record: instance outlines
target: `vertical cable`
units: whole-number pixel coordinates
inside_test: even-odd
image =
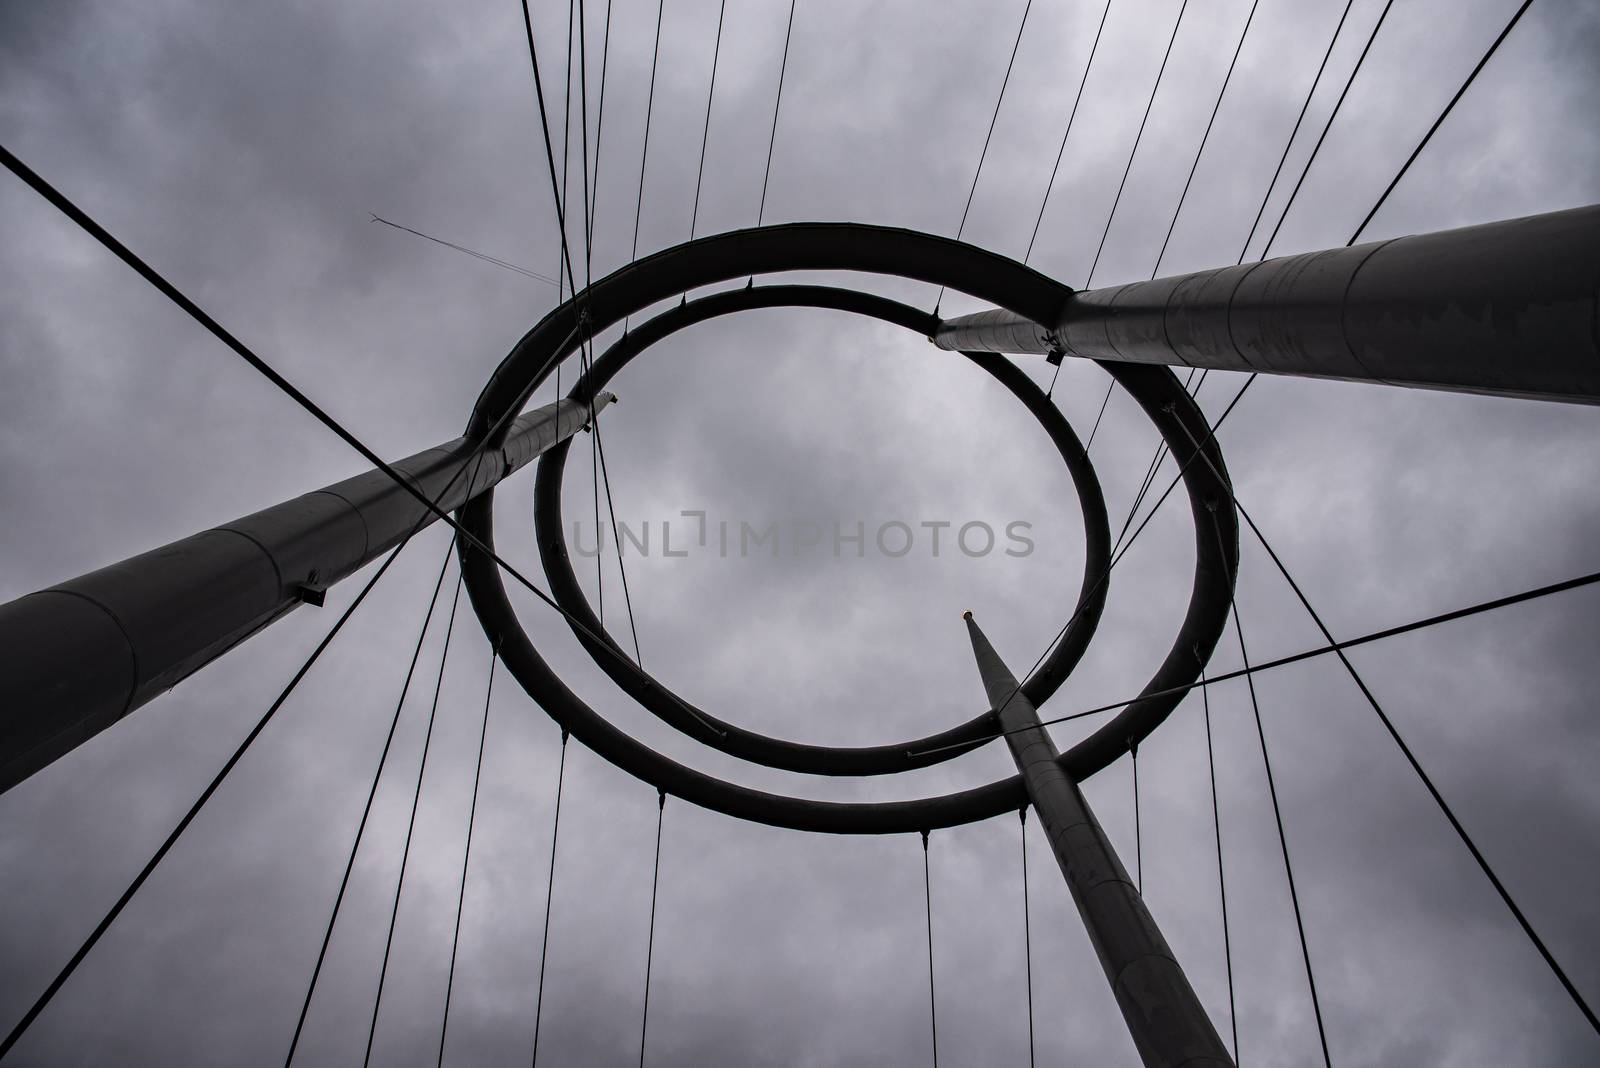
[[[603,122],[609,63],[609,38],[612,16],[612,0],[607,0],[603,35],[600,91],[597,113],[594,160],[593,165],[593,195],[589,206],[588,223],[588,241],[592,249],[598,198],[601,147],[603,142]]]
[[[459,605],[462,576],[458,568],[458,576],[440,658],[435,690],[422,749],[414,794],[391,913],[377,991],[370,1020],[363,1065],[370,1065],[376,1027],[392,949],[393,939],[415,825],[439,702],[454,622]]]
[[[475,820],[476,804],[478,798],[494,677],[498,656],[498,648],[492,648],[478,753],[474,776],[457,906],[437,1060],[437,1068],[442,1068],[454,974],[457,957]]]
[[[711,116],[720,51],[726,5],[726,0],[720,0],[718,21],[714,48],[713,59],[700,152],[693,209],[691,217],[690,239],[693,240],[695,235],[709,132],[709,125]]]
[[[1027,838],[1026,821],[1028,806],[1024,805],[1018,810],[1022,829],[1021,838],[1022,890],[1023,908],[1029,1052],[1030,1068],[1035,1064],[1035,1036],[1031,955],[1031,923],[1030,916],[1027,853]]]
[[[648,935],[643,1004],[641,1020],[639,1066],[643,1068],[645,1057],[650,987],[653,959],[653,948],[659,881],[662,835],[666,796],[664,791],[658,791],[658,820],[656,835]]]
[[[604,568],[603,533],[600,510],[600,466],[598,450],[599,432],[593,399],[593,391],[589,389],[590,396],[589,403],[590,423],[592,487],[596,533],[596,554],[597,614],[602,627],[604,626],[604,597],[603,572]],[[592,365],[585,350],[580,349],[582,373],[587,376]],[[620,545],[618,549],[620,560]]]
[[[566,228],[566,208],[569,191],[570,123],[573,43],[575,22],[575,0],[568,0],[568,29],[566,45],[566,59],[564,71],[562,153],[560,195],[558,199],[558,221],[561,229],[558,253],[558,279],[565,277],[569,294],[576,294],[576,280],[572,274]],[[559,400],[559,377],[557,387]]]
[[[285,1068],[292,1064],[331,940],[332,933],[349,883],[358,850],[362,840],[392,745],[402,710],[412,682],[423,644],[437,604],[448,565],[457,543],[453,537],[447,547],[403,683],[362,813],[303,1001],[285,1061]]]
[[[639,174],[635,221],[630,262],[637,259],[638,245],[644,186],[651,121],[653,113],[653,101],[660,51],[661,32],[664,12],[664,0],[658,0],[658,9],[644,128]]]
[[[757,227],[761,225],[764,218],[764,207],[767,195],[779,116],[792,34],[796,4],[796,0],[791,0],[780,67],[780,73],[775,101],[759,207],[758,212]]]
[[[536,1002],[535,1027],[531,1063],[536,1068],[542,1013],[542,999],[547,957],[553,887],[559,831],[561,804],[564,780],[564,767],[570,733],[564,727],[561,732],[561,744],[552,832],[546,903],[541,944],[541,951]]]
[[[1225,877],[1220,826],[1220,808],[1218,798],[1209,697],[1203,663],[1200,672],[1200,689],[1202,694],[1205,730],[1219,882],[1219,892],[1232,1039],[1233,1062],[1238,1063],[1238,1028],[1231,954],[1231,942],[1226,901]]]
[[[930,1021],[932,1048],[932,1064],[937,1068],[938,1060],[936,1000],[935,996],[933,942],[931,914],[931,881],[928,856],[929,840],[929,831],[923,830],[921,836],[924,865],[926,914],[927,922],[928,967],[929,989]]]
[[[575,2],[578,48],[580,119],[581,177],[586,294],[592,283],[592,234],[587,111],[587,83],[586,11],[582,0],[569,0],[569,72],[571,63],[571,26],[573,6]],[[596,574],[598,618],[604,623],[603,548],[603,529],[600,519],[600,486],[597,444],[598,425],[592,395],[589,400],[592,484],[596,533]],[[590,350],[591,336],[586,329],[579,342],[580,372],[586,376],[591,363]],[[570,118],[571,81],[569,73],[567,113]],[[570,281],[576,294],[576,278]],[[583,321],[587,324],[587,313],[583,312]],[[563,165],[565,181],[566,161]]]
[[[1137,743],[1132,743],[1129,748],[1132,768],[1133,809],[1135,826],[1136,889],[1142,896],[1142,836],[1140,812],[1139,782],[1137,758]]]
[[[566,278],[567,292],[575,295],[576,285],[572,273],[567,237],[565,213],[568,191],[570,132],[570,105],[572,74],[572,51],[575,11],[575,0],[568,0],[568,27],[564,76],[561,182],[556,205],[558,223],[561,231],[558,252],[558,304],[562,297],[561,279]],[[557,361],[555,369],[555,396],[557,403],[561,398],[561,372],[564,359]],[[532,40],[530,28],[529,45],[532,52]]]

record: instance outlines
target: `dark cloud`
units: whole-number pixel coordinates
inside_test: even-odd
[[[486,374],[556,296],[551,288],[368,222],[370,211],[552,274],[557,236],[517,5],[158,5],[0,5],[0,128],[7,143],[383,453],[400,456],[457,433]],[[603,425],[620,519],[657,525],[691,508],[738,522],[1031,521],[1034,555],[634,559],[628,574],[644,660],[665,682],[726,718],[796,739],[862,744],[925,733],[973,715],[983,703],[958,613],[971,608],[1017,671],[1032,661],[1067,613],[1083,562],[1071,485],[1045,438],[982,372],[908,334],[830,313],[779,311],[697,326],[627,368]],[[0,596],[11,597],[357,471],[361,461],[16,181],[1,182]],[[446,537],[421,536],[24,1042],[17,1063],[270,1064],[282,1058]],[[1260,379],[1220,435],[1241,497],[1336,635],[1355,634],[1594,569],[1600,449],[1585,409],[1342,384]],[[1319,660],[1261,675],[1258,691],[1333,1053],[1341,1063],[1581,1063],[1595,1042],[1335,662]],[[915,838],[845,840],[775,831],[668,803],[650,1014],[651,1064],[913,1064],[929,1059],[920,848]],[[1597,997],[1596,842],[1594,592],[1576,592],[1362,650],[1352,660],[1582,990]],[[799,5],[764,218],[860,220],[954,233],[1022,5]],[[0,799],[0,1020],[15,1020],[120,891],[355,591],[348,583]],[[1599,199],[1600,20],[1591,4],[1540,0],[1373,223],[1372,238],[1575,206]],[[614,1064],[636,1057],[656,811],[652,792],[575,745],[569,753],[540,1040],[549,1063]],[[558,734],[505,676],[496,681],[446,1049],[455,1063],[516,1063],[531,1052]],[[1502,24],[1511,0],[1396,5],[1272,251],[1342,244]],[[450,652],[375,1044],[378,1063],[429,1063],[437,1048],[488,650],[464,607]],[[1212,693],[1241,1048],[1250,1063],[1312,1062],[1317,1045],[1248,696],[1240,681]],[[941,1055],[950,1063],[1019,1063],[1026,1055],[1017,823],[1009,817],[932,838]],[[1241,246],[1341,6],[1265,0],[1161,265],[1167,273],[1233,261]],[[1144,883],[1152,907],[1223,1032],[1228,1021],[1200,701],[1192,697],[1141,750]],[[1118,1],[1113,9],[1031,262],[1073,285],[1085,281],[1179,3]],[[351,1064],[364,1045],[443,634],[430,632],[307,1026],[301,1063]],[[965,232],[971,241],[1017,257],[1025,250],[1100,8],[1035,4]],[[1149,277],[1248,6],[1190,4],[1094,281]],[[1132,695],[1160,660],[1185,604],[1194,548],[1181,500],[1167,504],[1117,571],[1100,637],[1047,714]],[[729,4],[696,233],[755,223],[787,4]],[[1038,1048],[1044,1062],[1132,1063],[1134,1052],[1042,839],[1030,840]],[[668,3],[640,221],[641,253],[689,236],[717,4]],[[620,698],[551,612],[526,599],[529,634],[598,710],[682,760],[748,784],[824,798],[916,797],[1008,773],[993,750],[895,782],[845,783],[753,769],[687,743]],[[655,6],[616,3],[598,178],[595,271],[625,262],[631,249]],[[1321,642],[1269,559],[1247,539],[1239,599],[1255,660]],[[1117,393],[1094,445],[1114,523],[1128,507],[1155,440],[1145,420]],[[1358,2],[1284,172],[1295,177],[1382,5]],[[1127,762],[1085,787],[1120,848],[1134,852]],[[530,477],[499,493],[503,550],[532,566]],[[1055,396],[1085,432],[1105,390],[1103,373],[1079,364],[1064,369]],[[535,7],[546,90],[560,99],[566,8]],[[579,441],[565,488],[569,519],[593,516],[587,439]],[[1215,374],[1199,397],[1214,418],[1241,383]],[[873,288],[931,308],[930,287],[871,280]],[[614,562],[604,580],[608,623],[623,627]],[[1230,639],[1212,669],[1239,664]]]

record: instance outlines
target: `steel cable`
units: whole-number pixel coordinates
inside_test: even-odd
[[[640,1036],[639,1066],[643,1068],[645,1058],[650,989],[653,961],[653,951],[658,895],[663,825],[666,796],[663,791],[658,791],[658,819],[656,831],[651,898],[647,942],[647,953]]]
[[[1158,95],[1167,65],[1187,8],[1188,0],[1183,0],[1171,34],[1169,38],[1157,76],[1147,103],[1131,150],[1086,280],[1085,289],[1091,288],[1093,278],[1102,254],[1139,147],[1154,103]]]
[[[298,669],[295,674],[148,861],[34,1003],[0,1043],[0,1059],[4,1058],[97,944],[258,737],[403,550],[424,524],[421,518],[390,553]],[[68,216],[81,215],[75,207],[0,145],[0,158],[21,176],[34,178],[55,204],[57,197],[71,209]],[[125,259],[130,257],[144,272],[155,273],[91,221],[85,228]],[[440,493],[438,500],[444,499],[468,465],[464,462]],[[163,286],[171,286],[155,274]]]
[[[1313,968],[1282,815],[1259,706],[1253,675],[1247,673],[1246,678],[1252,710],[1260,744],[1272,808],[1284,866],[1298,937],[1306,974],[1324,1066],[1332,1066],[1324,1022],[1315,980]],[[1249,668],[1249,658],[1236,598],[1229,605],[1244,667]]]
[[[990,144],[994,130],[1024,32],[1032,0],[1026,0],[1024,10],[1007,64],[1002,82],[981,149],[980,155],[964,206],[956,234],[957,242],[962,237]],[[941,285],[932,314],[937,317],[945,287]]]
[[[726,6],[726,0],[720,0],[719,11],[712,65],[698,166],[694,202],[691,218],[690,240],[695,236],[709,133],[709,125],[711,117],[720,52]]]
[[[764,172],[758,213],[757,226],[762,225],[769,183],[777,129],[792,35],[796,5],[796,0],[791,0],[786,29],[779,76]]]
[[[564,768],[569,738],[568,730],[562,729],[561,742],[548,874],[546,903],[541,942],[541,951],[536,1000],[535,1025],[531,1063],[536,1068],[542,1016],[542,1001],[548,946],[553,888],[558,843],[561,805],[564,782]]]
[[[1036,1055],[1033,988],[1031,960],[1031,924],[1029,902],[1026,817],[1028,809],[1026,804],[1018,810],[1022,829],[1021,837],[1022,887],[1027,1008],[1029,1049],[1029,1065],[1034,1066]]]
[[[935,988],[934,954],[931,912],[931,880],[928,855],[929,847],[929,831],[922,831],[921,838],[923,851],[927,932],[930,1020],[932,1051],[932,1065],[936,1068],[938,1063],[937,1018]]]
[[[1235,1064],[1238,1064],[1238,1028],[1231,951],[1231,940],[1227,910],[1225,877],[1220,826],[1220,809],[1217,786],[1209,696],[1209,690],[1206,684],[1203,662],[1200,671],[1200,685],[1206,737],[1206,744],[1219,882],[1219,895],[1232,1042],[1232,1053]]]
[[[442,1068],[454,975],[458,953],[461,925],[475,822],[476,807],[479,791],[497,656],[497,650],[491,649],[490,668],[487,681],[483,716],[469,811],[469,816],[452,941],[446,992],[436,1066]]]
[[[454,621],[459,604],[462,579],[459,571],[440,659],[434,695],[420,757],[416,783],[389,921],[379,980],[372,1011],[363,1062],[364,1067],[370,1065],[375,1036],[397,920],[414,832],[437,713]]]
[[[1042,222],[1075,120],[1087,80],[1092,69],[1097,50],[1110,9],[1112,0],[1106,0],[1085,67],[1070,110],[1068,122],[1061,141],[1024,257],[1025,265],[1031,258],[1031,253],[1038,235]]]
[[[309,982],[285,1061],[285,1068],[292,1064],[331,940],[332,935],[348,886],[356,858],[372,809],[379,784],[383,774],[428,629],[433,616],[456,542],[453,537],[447,548],[409,664],[368,793]]]

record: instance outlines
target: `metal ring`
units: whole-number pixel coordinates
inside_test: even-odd
[[[620,269],[554,311],[524,337],[490,378],[475,408],[469,430],[481,437],[508,411],[519,409],[561,358],[576,349],[579,327],[595,334],[636,311],[695,287],[755,274],[801,269],[869,271],[945,285],[1041,322],[1052,322],[1071,290],[1017,263],[958,242],[903,230],[852,224],[800,224],[734,232],[679,245]],[[1026,799],[1018,776],[941,797],[882,803],[824,802],[772,794],[719,780],[671,760],[617,730],[577,697],[540,657],[515,616],[496,564],[463,542],[462,565],[474,608],[509,670],[558,723],[612,763],[663,791],[728,815],[788,828],[836,833],[900,833],[965,823],[1016,810]],[[1188,609],[1173,646],[1138,700],[1060,757],[1066,772],[1078,781],[1109,764],[1163,721],[1183,695],[1161,692],[1193,681],[1223,631],[1237,569],[1238,530],[1222,459],[1202,414],[1167,368],[1128,364],[1102,364],[1146,411],[1176,456],[1185,458],[1183,477],[1195,524],[1197,569]],[[460,512],[464,528],[492,547],[493,493],[485,493]],[[1196,461],[1194,440],[1209,462]]]
[[[574,573],[561,520],[561,484],[572,439],[567,439],[540,457],[534,498],[535,534],[552,596],[567,614],[574,635],[618,687],[665,722],[712,748],[767,767],[835,777],[893,774],[950,760],[992,739],[999,725],[993,710],[986,710],[957,727],[914,740],[869,747],[831,747],[780,740],[725,722],[692,705],[634,665],[594,613]],[[1065,681],[1089,645],[1106,599],[1107,583],[1099,580],[1110,564],[1110,538],[1103,494],[1087,454],[1064,415],[1013,362],[993,353],[963,353],[1020,399],[1041,423],[1061,455],[1076,487],[1084,524],[1086,549],[1080,592],[1070,629],[1022,688],[1031,702],[1041,705]],[[596,360],[569,395],[582,404],[598,394],[634,357],[673,333],[716,317],[759,308],[806,307],[845,311],[899,325],[925,336],[938,326],[933,315],[882,297],[823,286],[762,286],[721,292],[676,306],[627,333]]]

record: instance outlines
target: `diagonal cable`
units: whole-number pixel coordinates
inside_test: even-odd
[[[554,610],[582,634],[599,643],[605,644],[597,635],[452,516],[395,469],[151,267],[8,150],[0,144],[0,162],[133,269],[309,413],[357,451],[403,491],[423,506],[433,517],[449,526],[464,543],[481,553],[546,606]],[[492,440],[518,413],[508,408],[485,436],[484,441]],[[709,732],[720,736],[723,732],[709,723],[696,709],[680,702],[685,711]],[[558,348],[564,351],[581,337],[582,322]],[[630,670],[639,670],[619,649],[607,651]]]
[[[979,158],[960,219],[955,238],[958,242],[962,238],[998,117],[1031,9],[1032,0],[1026,0],[1023,12],[1001,85],[981,149]],[[933,313],[937,318],[939,305],[947,288],[941,285]]]
[[[1075,120],[1087,80],[1092,69],[1097,50],[1110,9],[1112,0],[1106,0],[1085,67],[1070,110],[1067,124],[1053,165],[1024,257],[1024,265],[1029,261],[1053,188]]]
[[[459,606],[462,577],[459,571],[440,658],[433,699],[420,757],[414,793],[389,921],[384,952],[370,1020],[363,1062],[364,1068],[371,1063],[375,1034],[392,951],[393,941],[415,827],[437,714],[445,669],[457,610]]]
[[[74,972],[135,895],[274,716],[396,558],[407,542],[402,542],[390,554],[302,665],[266,712],[247,735],[150,859],[82,944],[0,1044],[0,1059],[3,1059]]]
[[[1194,178],[1236,67],[1237,62],[1248,37],[1260,0],[1253,0],[1245,22],[1205,128],[1172,216],[1151,274],[1152,280],[1157,276],[1175,228],[1184,206]]]
[[[937,1019],[935,988],[934,954],[931,912],[931,878],[929,866],[929,831],[921,831],[923,857],[927,934],[929,998],[932,1060],[933,1067],[937,1068],[938,1060]]]
[[[540,964],[536,1000],[535,1025],[531,1064],[536,1068],[542,1016],[542,1000],[548,950],[551,909],[559,832],[561,805],[564,783],[564,770],[569,738],[569,733],[564,727],[561,732],[561,744],[552,831],[550,859],[548,871],[546,904],[542,931]]]
[[[1102,254],[1145,130],[1148,119],[1159,91],[1170,56],[1186,12],[1188,0],[1184,0],[1173,26],[1154,85],[1142,116],[1141,122],[1096,251],[1084,289],[1092,288],[1092,281]]]
[[[1137,757],[1137,743],[1131,743],[1129,749],[1132,771],[1132,786],[1134,821],[1135,825],[1136,890],[1142,897],[1142,830],[1141,825],[1139,781]]]
[[[1231,486],[1224,480],[1232,505],[1245,521],[1357,687],[1418,778],[1530,941],[1595,1031],[1600,1034],[1600,1021],[1508,891],[1422,766],[1345,652],[1352,643],[1337,643],[1323,620],[1257,524],[1240,502]],[[1503,606],[1521,598],[1504,598],[1495,607]],[[1558,585],[1568,589],[1584,580],[1580,580]],[[1460,618],[1465,612],[1446,614],[1451,618]],[[1207,457],[1205,463],[1215,469]]]
[[[711,72],[697,173],[694,202],[691,218],[690,240],[695,236],[709,133],[716,80],[720,55],[720,45],[722,38],[726,5],[726,0],[720,0],[718,19]]]
[[[1356,242],[1448,116],[1531,5],[1532,0],[1524,0],[1421,140],[1347,243],[1351,246]]]
[[[636,212],[630,262],[637,259],[640,225],[651,122],[653,114],[653,100],[660,54],[661,33],[665,0],[657,0],[658,7],[654,42],[640,161]]]
[[[1246,674],[1246,681],[1262,754],[1272,808],[1305,970],[1324,1065],[1331,1068],[1331,1061],[1324,1022],[1290,856],[1282,814],[1269,755],[1253,674]],[[1245,667],[1249,668],[1249,659],[1236,598],[1230,600],[1230,608],[1242,660]]]
[[[1372,632],[1353,638],[1327,644],[1252,665],[1249,669],[1240,669],[1142,694],[1137,698],[1127,698],[1044,720],[1040,726],[1051,726],[1122,708],[1136,700],[1169,696],[1183,693],[1357,647],[1560,593],[1600,584],[1600,572],[1591,572],[1574,578],[1413,621],[1409,623]],[[996,732],[991,738],[1001,738],[1017,731],[1013,730]],[[925,751],[938,752],[943,749]]]
[[[1354,0],[1347,0],[1343,11],[1314,77],[1284,148],[1240,252],[1237,262],[1242,264],[1248,252],[1249,247],[1296,138],[1339,37]]]
[[[459,945],[461,924],[475,822],[476,805],[479,792],[495,670],[498,659],[498,649],[491,649],[491,656],[477,759],[475,769],[455,920],[443,1015],[438,1049],[437,1068],[442,1068],[454,974]]]
[[[666,797],[665,791],[658,791],[658,819],[656,831],[651,897],[647,943],[647,953],[643,1001],[641,1016],[639,1066],[643,1068],[645,1060],[650,988],[653,962],[653,950],[656,921],[664,812]]]
[[[399,555],[425,524],[420,520],[391,552],[299,668],[284,688],[141,870],[46,988],[0,1044],[0,1060],[13,1047],[79,966],[118,917],[272,719]],[[467,467],[464,462],[438,496],[443,500]],[[15,160],[0,145],[0,154]]]
[[[1183,478],[1185,473],[1198,456],[1198,452],[1184,463],[1150,511],[1119,551],[1113,553],[1109,562],[1085,595],[1081,596],[1078,606],[1021,678],[1026,681],[1035,672],[1081,616],[1091,597],[1108,578],[1158,512],[1161,506]],[[999,730],[985,738],[917,751],[914,755],[926,756],[957,748],[970,750],[991,740],[1002,738],[1015,731]],[[1253,382],[1252,378],[1247,380],[1209,430],[1205,441],[1196,449],[1203,449],[1213,438]],[[1019,681],[1005,700],[996,704],[995,708],[1004,708],[1022,689],[1025,681]],[[1079,718],[1093,712],[1083,712],[1068,718]],[[1042,725],[1048,725],[1063,720],[1047,720]],[[1155,697],[1166,691],[1144,695]],[[1181,686],[1172,692],[1183,692]]]
[[[796,0],[791,0],[786,29],[778,83],[775,99],[768,149],[764,171],[757,223],[758,228],[762,223],[771,170],[774,149],[793,28],[796,5]]]
[[[1028,806],[1024,805],[1018,810],[1021,824],[1021,864],[1026,986],[1029,1052],[1030,1068],[1034,1067],[1036,1054],[1033,988],[1031,958],[1031,920],[1030,915],[1027,852],[1027,819]]]
[[[1292,190],[1287,203],[1262,250],[1261,259],[1266,259],[1313,164],[1332,127],[1336,117],[1359,73],[1383,24],[1393,5],[1394,0],[1387,0],[1372,30],[1335,103],[1328,120],[1325,124]]]
[[[456,543],[453,538],[447,548],[410,661],[366,800],[309,982],[285,1061],[285,1068],[292,1064],[327,953],[333,932],[349,883],[358,851],[370,816],[379,784],[389,756],[405,701],[408,695],[423,644],[436,607],[443,582]]]
[[[1204,664],[1200,665],[1200,685],[1206,737],[1206,746],[1218,871],[1220,910],[1224,949],[1226,978],[1229,1004],[1233,1061],[1238,1064],[1238,1025],[1235,998],[1230,935],[1226,897],[1226,887],[1220,824],[1220,807],[1218,797],[1209,694],[1205,679]]]

